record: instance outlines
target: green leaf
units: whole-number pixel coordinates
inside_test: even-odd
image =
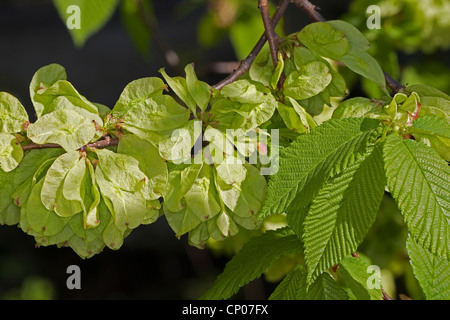
[[[318,94],[314,96],[307,99],[299,100],[298,102],[311,116],[315,116],[319,115],[323,112],[325,105],[324,99],[322,97],[322,93],[326,93],[323,91]]]
[[[113,216],[114,227],[120,231],[123,237],[125,232],[128,229],[133,229],[139,226],[144,220],[146,213],[146,200],[145,195],[141,192],[132,192],[121,189],[121,183],[117,184],[109,180],[103,171],[101,166],[97,166],[95,170],[95,178],[101,192],[101,194]]]
[[[88,169],[85,175],[84,190],[84,196],[82,193],[81,198],[84,204],[84,211],[83,220],[85,228],[98,227],[99,222],[101,222],[103,218],[102,218],[100,209],[98,208],[101,199],[99,190],[95,180],[95,174],[93,166],[90,161],[86,161],[87,163]],[[98,219],[100,215],[100,220]]]
[[[434,116],[445,119],[450,124],[450,99],[445,99],[441,97],[433,96],[421,96],[421,107],[420,116],[431,115],[429,116]]]
[[[303,297],[307,297],[306,274],[305,267],[302,265],[298,265],[294,270],[290,271],[278,285],[269,297],[268,300],[299,300]]]
[[[53,143],[58,144],[67,151],[71,151],[76,150],[92,141],[96,133],[96,129],[94,123],[89,119],[87,119],[75,111],[62,109],[45,115],[40,118],[34,123],[29,125],[28,130],[28,137],[35,143],[40,144]]]
[[[3,171],[8,172],[14,170],[19,164],[23,157],[23,151],[21,145],[17,141],[16,137],[14,135],[6,133],[0,133],[0,166]]]
[[[342,32],[336,30],[330,25],[324,22],[315,22],[317,23],[312,23],[303,28],[297,35],[298,40],[310,49],[320,55],[334,60],[338,60],[348,52],[349,44],[345,36]]]
[[[257,56],[249,69],[249,73],[250,79],[261,83],[268,87],[271,85],[272,79],[274,72],[274,65],[269,51],[263,49]],[[263,47],[266,48],[268,47]]]
[[[39,118],[42,114],[45,107],[47,105],[53,100],[53,97],[46,96],[42,97],[36,94],[43,92],[54,84],[58,81],[67,79],[67,75],[65,69],[61,65],[57,64],[50,64],[39,69],[34,75],[30,84],[29,90],[31,99],[33,103],[37,117]]]
[[[278,52],[277,56],[278,62],[278,63],[273,74],[271,79],[271,83],[270,83],[272,88],[275,89],[277,88],[280,78],[283,73],[284,69],[284,61],[283,56],[281,52]]]
[[[24,131],[24,126],[28,121],[28,115],[25,109],[18,99],[8,93],[4,92],[0,92],[0,133],[16,133]]]
[[[326,273],[321,274],[317,280],[308,288],[306,281],[307,274],[306,269],[303,265],[300,265],[287,275],[276,288],[269,298],[269,300],[348,300],[349,298],[347,292],[332,278],[330,274]]]
[[[363,117],[370,112],[378,105],[370,99],[362,97],[355,97],[346,100],[340,103],[333,113],[332,117],[336,119],[350,118],[354,118]]]
[[[159,198],[155,200],[151,200],[147,201],[146,206],[146,213],[143,221],[142,224],[149,224],[153,223],[162,215],[161,210],[162,206]]]
[[[147,99],[156,97],[161,96],[165,87],[164,82],[160,78],[152,77],[148,77],[135,80],[129,83],[124,89],[114,107],[112,112],[114,116],[120,119],[127,113],[129,109],[133,108],[136,104],[139,109],[139,105],[143,104]]]
[[[346,82],[344,78],[340,73],[336,71],[330,66],[330,72],[332,76],[332,80],[331,82],[328,86],[326,90],[327,91],[328,91],[330,97],[344,97],[346,94],[347,90],[347,86]],[[326,101],[326,105],[332,106],[330,101]]]
[[[276,260],[280,257],[295,252],[302,252],[302,244],[295,234],[290,229],[284,228],[273,231],[268,231],[262,235],[251,239],[243,247],[227,264],[224,270],[216,279],[212,287],[199,299],[210,300],[227,299],[233,296],[244,285],[257,278]]]
[[[14,172],[14,178],[13,185],[11,185],[15,190],[11,195],[12,198],[17,205],[20,206],[24,205],[27,201],[30,193],[35,184],[43,177],[51,165],[58,157],[65,152],[61,149],[50,149],[37,149],[26,152],[22,161]]]
[[[374,82],[380,86],[386,92],[386,83],[383,71],[377,61],[369,54],[362,49],[352,46],[349,50],[340,60],[342,62],[351,70],[356,73],[361,75],[366,78]]]
[[[74,195],[77,191],[77,186],[73,187],[69,185],[74,183],[73,178],[83,179],[81,175],[77,175],[81,164],[81,169],[85,169],[84,160],[80,158],[78,151],[72,151],[62,155],[57,159],[53,163],[47,172],[42,186],[41,197],[42,204],[44,205],[47,210],[53,211],[61,217],[70,217],[77,213],[83,211],[80,203],[74,199]],[[73,168],[75,168],[76,176],[69,179],[68,184],[66,184],[66,178]],[[65,196],[67,195],[71,196],[68,198]]]
[[[322,62],[326,61],[320,59],[311,52],[307,47],[302,46],[298,47],[295,47],[293,51],[293,58],[296,69],[300,71],[301,67],[309,63],[318,61]]]
[[[194,145],[201,135],[201,122],[197,120],[190,120],[180,127],[174,130],[169,138],[161,141],[158,146],[159,152],[163,159],[171,161],[175,163],[190,162],[191,160],[192,152],[191,151]]]
[[[326,64],[318,61],[314,61],[302,66],[299,71],[294,71],[289,75],[284,83],[283,88],[284,94],[298,100],[306,99],[314,96],[325,90],[332,80],[332,76]]]
[[[106,227],[111,221],[111,214],[104,202],[100,201],[96,209],[98,209],[99,222],[95,228],[87,228],[85,227],[83,214],[78,214],[72,217],[69,222],[68,225],[72,231],[73,235],[70,236],[66,242],[82,259],[90,258],[96,254],[101,253],[106,245],[104,241],[104,235]]]
[[[103,240],[108,247],[113,250],[118,250],[123,244],[124,239],[124,235],[122,231],[114,225],[114,220],[110,220],[112,221],[108,224],[103,233]]]
[[[343,33],[347,39],[350,46],[357,47],[365,51],[367,51],[370,47],[370,43],[367,39],[356,27],[349,23],[345,21],[341,20],[330,20],[326,22],[334,28],[334,29]]]
[[[71,35],[74,43],[77,48],[81,48],[89,38],[100,30],[111,18],[119,2],[118,0],[52,0],[62,20],[66,24]],[[70,6],[77,6],[75,9]]]
[[[403,139],[395,135],[390,135],[386,140],[384,150],[384,156],[387,184],[402,213],[410,231],[416,241],[427,250],[439,257],[449,260],[450,254],[450,167],[434,150],[425,144],[408,139]]]
[[[97,107],[99,116],[103,119],[104,118],[109,114],[111,113],[111,109],[108,107],[102,104],[98,103],[94,103],[95,106]]]
[[[161,141],[163,141],[170,138],[174,130],[178,128],[174,128],[162,131],[155,131],[145,130],[145,128],[136,127],[131,125],[125,125],[127,124],[123,125],[120,125],[125,133],[131,133],[135,135],[141,139],[145,140],[151,143],[155,146],[157,147]]]
[[[283,121],[289,130],[300,133],[304,133],[308,132],[308,128],[304,126],[303,120],[295,110],[294,108],[286,105],[279,102],[277,108],[278,112],[283,120]]]
[[[68,224],[74,233],[77,237],[83,240],[83,242],[88,243],[98,239],[102,240],[102,234],[104,230],[107,225],[111,220],[111,215],[109,211],[104,203],[99,201],[98,206],[95,208],[98,209],[98,216],[99,221],[95,224],[97,225],[86,226],[85,219],[85,213],[80,213],[75,215],[69,220]],[[82,246],[77,242],[78,246]],[[104,248],[104,242],[103,245]]]
[[[119,110],[123,124],[121,125],[128,130],[136,134],[133,129],[136,128],[144,132],[148,131],[161,132],[174,129],[182,125],[188,121],[190,113],[189,110],[180,105],[172,97],[165,95],[164,95],[146,99],[139,103],[128,105],[126,111]],[[115,115],[115,109],[113,109],[113,115]]]
[[[131,38],[135,46],[144,58],[150,58],[150,42],[152,37],[152,33],[148,26],[143,19],[136,17],[140,17],[141,11],[140,13],[139,2],[132,0],[125,0],[121,2],[120,11],[122,23],[126,27],[128,34]],[[154,19],[154,14],[152,2],[149,0],[144,0],[146,1],[141,1],[144,13],[143,14],[147,17],[151,17],[151,19]]]
[[[73,235],[68,242],[68,244],[82,259],[91,258],[96,254],[101,253],[105,245],[101,238],[97,238],[89,242],[82,238],[76,235]]]
[[[421,141],[435,149],[444,160],[450,161],[450,124],[443,119],[433,116],[423,116],[413,121],[412,126],[408,130],[414,137],[416,141]]]
[[[76,236],[70,227],[67,222],[64,227],[61,231],[54,235],[48,236],[37,233],[32,231],[28,226],[27,234],[34,236],[34,240],[36,241],[36,245],[34,245],[38,247],[43,246],[48,246],[55,245],[59,248],[68,246],[70,239]],[[26,214],[22,211],[22,215]]]
[[[213,103],[211,111],[212,117],[212,125],[217,128],[224,131],[227,129],[240,129],[247,131],[256,127],[269,120],[272,116],[276,108],[277,103],[273,95],[270,94],[270,91],[259,83],[247,80],[238,80],[223,88],[220,93],[220,98]]]
[[[189,180],[189,187],[182,197],[181,211],[177,212],[170,212],[166,210],[165,213],[168,223],[175,232],[178,238],[185,233],[190,231],[201,223],[209,220],[220,213],[221,207],[215,189],[213,167],[204,164],[192,183]]]
[[[418,94],[422,97],[437,97],[442,98],[446,100],[450,100],[450,96],[447,94],[433,87],[421,84],[412,84],[414,85],[409,85],[406,87],[406,91],[419,93]]]
[[[91,108],[90,104],[86,105],[80,104],[75,105],[74,102],[77,103],[75,100],[70,97],[66,96],[57,96],[48,107],[48,114],[54,111],[63,110],[70,110],[78,112],[81,115],[92,122],[94,122],[100,126],[103,126],[103,121],[99,114],[98,109]]]
[[[152,144],[133,135],[125,135],[121,137],[117,152],[123,154],[130,156],[136,159],[139,163],[138,165],[140,170],[145,174],[148,179],[145,192],[150,199],[157,199],[162,196],[165,190],[168,179],[168,171],[166,163],[160,156],[157,149]]]
[[[167,193],[164,199],[164,207],[172,212],[176,212],[181,211],[186,205],[182,203],[182,199],[186,193],[191,187],[200,172],[202,168],[203,164],[194,164],[192,165],[178,165],[174,168],[169,171],[169,175],[167,187]]]
[[[98,109],[96,105],[88,100],[83,96],[75,89],[71,83],[65,80],[59,80],[49,87],[44,87],[36,92],[34,99],[43,103],[43,108],[40,113],[37,113],[38,117],[51,112],[57,109],[54,103],[57,98],[64,97],[69,101],[72,106],[68,107],[78,111],[83,115],[87,113],[92,114],[98,115]]]
[[[0,170],[0,225],[15,225],[19,223],[20,219],[20,208],[14,202],[12,198],[12,193],[15,191],[14,180],[17,170],[6,173]]]
[[[310,130],[315,128],[317,125],[312,116],[306,112],[306,110],[295,100],[290,97],[288,97],[288,99],[296,112],[300,118],[304,127],[307,129],[307,132],[310,132]]]
[[[107,149],[95,150],[99,160],[99,166],[106,178],[114,184],[120,187],[120,189],[131,192],[135,192],[141,190],[148,182],[148,178],[141,170],[139,166],[139,161],[133,157],[125,154],[116,153]]]
[[[197,106],[204,112],[208,106],[211,94],[210,86],[205,82],[199,81],[195,73],[193,64],[189,64],[185,67],[186,79],[186,84],[189,92],[191,96],[196,103]]]
[[[180,77],[172,77],[168,76],[163,67],[159,71],[169,86],[174,92],[186,105],[191,111],[195,116],[196,112],[196,102],[192,96],[188,88],[187,79]]]
[[[24,158],[17,168],[16,173],[14,177],[14,185],[18,186],[30,179],[38,173],[40,167],[50,160],[54,160],[63,154],[64,154],[64,150],[57,148],[50,148],[46,149],[37,149],[26,152]]]
[[[224,86],[220,92],[221,96],[222,96],[230,100],[244,104],[252,104],[263,102],[268,99],[268,94],[271,91],[257,82],[244,79],[233,82],[233,83]]]
[[[450,262],[445,259],[441,259],[435,256],[421,246],[410,236],[407,242],[407,248],[414,274],[418,281],[425,295],[428,300],[450,300]]]
[[[200,225],[202,221],[189,207],[185,207],[177,212],[169,211],[165,205],[164,208],[164,213],[166,218],[169,225],[175,233],[176,237],[180,237],[184,234],[189,232],[199,225]]]
[[[47,209],[43,204],[41,200],[41,191],[44,183],[44,179],[41,179],[33,188],[29,198],[26,205],[22,210],[26,210],[26,218],[31,228],[38,234],[44,236],[53,236],[57,234],[62,231],[68,222],[69,218],[65,218],[61,217],[54,212]]]
[[[280,151],[280,163],[278,172],[270,178],[267,191],[267,196],[260,216],[264,217],[272,213],[282,213],[287,209],[298,193],[302,192],[305,202],[312,200],[314,194],[328,177],[338,173],[355,161],[359,156],[365,153],[367,144],[376,138],[378,122],[372,119],[350,118],[340,120],[332,119],[315,128],[309,135],[301,135],[288,147]]]
[[[232,236],[238,233],[239,229],[237,225],[232,218],[228,215],[226,211],[222,211],[221,213],[208,222],[208,229],[211,238],[217,241],[223,240],[223,238],[228,236]],[[220,232],[215,232],[217,230]]]
[[[103,125],[103,121],[99,114],[97,109],[93,110],[90,108],[88,109],[84,108],[82,104],[78,104],[82,107],[74,104],[71,100],[78,103],[72,99],[69,101],[70,97],[64,96],[58,96],[52,101],[46,110],[46,112],[50,113],[54,111],[63,110],[68,110],[77,112],[87,120],[93,123],[96,129],[94,137],[93,136],[92,141],[97,140],[102,137],[103,133],[102,127]]]
[[[224,203],[232,212],[241,217],[250,217],[258,214],[262,206],[264,200],[266,188],[266,180],[254,166],[247,164],[231,163],[227,163],[228,158],[216,167],[217,172],[216,183],[221,199]]]
[[[97,211],[97,207],[100,201],[100,195],[97,187],[95,183],[94,170],[90,161],[83,157],[82,156],[75,165],[67,174],[64,180],[62,192],[65,199],[78,203],[83,212],[83,220],[81,224],[84,229],[95,227],[99,224]]]
[[[375,281],[374,276],[371,272],[368,272],[370,265],[361,259],[349,256],[344,258],[341,262],[337,271],[339,275],[340,275],[351,292],[357,300],[382,300],[382,293],[381,288],[375,288],[377,287],[370,288],[368,285],[368,281]],[[376,281],[381,284],[381,279],[377,277]]]
[[[354,252],[362,241],[375,220],[381,201],[386,183],[384,173],[381,147],[375,147],[362,158],[344,169],[338,174],[328,180],[315,197],[304,221],[303,239],[305,247],[305,260],[308,267],[308,275],[307,281],[310,285],[315,279],[319,275],[341,261],[345,256]]]

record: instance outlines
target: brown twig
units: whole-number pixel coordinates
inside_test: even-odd
[[[383,298],[383,300],[393,300],[393,298],[391,297],[386,293],[384,289],[381,289]]]
[[[88,144],[84,147],[89,148],[96,149],[100,149],[113,146],[118,146],[119,142],[119,138],[114,138],[112,139],[108,137],[106,137],[106,139],[96,141],[96,142],[89,144]]]
[[[384,71],[383,71],[386,81],[386,83],[393,93],[394,94],[398,93],[398,92],[403,90],[405,87],[405,86],[401,84],[394,79],[387,73]]]
[[[100,149],[112,146],[117,146],[119,142],[118,138],[109,139],[111,138],[106,138],[84,146],[77,150],[85,149],[89,148]],[[59,144],[55,144],[51,143],[43,144],[30,143],[30,144],[22,146],[23,151],[33,150],[37,149],[56,148],[62,148]]]
[[[231,74],[226,78],[217,84],[212,87],[218,90],[222,89],[225,86],[235,81],[247,71],[249,70],[258,53],[260,52],[264,45],[267,40],[266,34],[264,33],[250,53],[245,59],[241,61],[238,68]],[[273,29],[277,25],[286,10],[290,0],[280,0],[278,7],[272,18],[272,23]]]
[[[275,33],[271,18],[270,17],[268,8],[268,4],[267,0],[258,0],[258,6],[260,10],[265,30],[265,34],[269,45],[270,51],[274,65],[277,66],[278,62],[278,35]]]
[[[310,18],[312,20],[316,22],[324,22],[327,20],[316,10],[320,9],[314,5],[308,0],[293,0],[294,4],[306,13]],[[383,71],[387,85],[395,95],[397,93],[400,91],[405,88],[405,87],[398,82],[394,79],[387,73]]]
[[[319,8],[312,4],[310,1],[306,0],[293,0],[294,4],[308,15],[310,19],[316,22],[324,22],[327,20],[318,12],[317,11]]]
[[[30,143],[30,144],[22,146],[23,151],[25,151],[37,149],[57,148],[62,148],[59,144],[55,144],[51,143],[43,144]]]

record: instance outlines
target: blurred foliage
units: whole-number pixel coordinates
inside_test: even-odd
[[[257,1],[253,0],[187,0],[180,3],[177,11],[185,15],[190,12],[195,8],[201,7],[206,8],[206,12],[199,21],[197,27],[197,38],[198,42],[202,47],[207,49],[215,46],[225,39],[229,39],[233,47],[238,60],[244,59],[250,52],[258,40],[260,35],[264,34],[264,26],[261,19],[261,14],[257,6]],[[284,35],[281,22],[275,29],[280,36]],[[276,7],[273,3],[269,2],[269,11],[272,15]]]
[[[207,7],[207,12],[200,21],[198,25],[198,42],[207,49],[219,43],[225,37],[229,37],[235,51],[237,59],[242,60],[249,54],[260,37],[264,32],[264,27],[261,19],[261,15],[256,5],[257,2],[253,0],[203,0]],[[283,35],[282,27],[279,24],[276,29],[277,33],[281,36]],[[275,6],[269,2],[269,11],[272,15],[275,10]],[[186,1],[199,3],[199,1],[193,0]]]
[[[444,92],[450,88],[450,66],[447,65],[449,56],[444,54],[450,47],[450,1],[446,0],[353,0],[348,11],[341,19],[353,24],[362,31],[371,43],[369,51],[377,60],[386,72],[403,83],[431,84]],[[370,5],[376,5],[380,8],[381,18],[381,29],[367,29],[366,20],[371,15],[365,12]],[[368,81],[362,80],[362,87],[366,94],[374,98],[380,95],[380,91]]]
[[[9,300],[51,300],[55,298],[55,290],[51,281],[50,280],[35,276],[31,276],[24,279],[21,287],[12,289],[7,292],[2,296],[0,296],[0,299]]]
[[[355,25],[361,30],[367,29],[366,35],[371,42],[382,37],[394,48],[409,53],[413,53],[417,51],[421,51],[428,54],[432,53],[439,49],[448,49],[450,46],[450,21],[448,18],[450,14],[450,2],[446,0],[354,0],[351,5],[348,13],[344,18],[349,22]],[[368,30],[366,27],[367,14],[364,14],[370,5],[376,5],[380,7],[381,17],[381,29],[376,29]]]

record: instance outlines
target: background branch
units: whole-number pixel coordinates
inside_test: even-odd
[[[258,0],[259,4],[258,6],[260,10],[265,30],[265,34],[269,45],[270,51],[274,65],[277,66],[278,62],[278,55],[277,57],[278,49],[278,35],[275,33],[273,24],[269,14],[268,5],[267,0]]]
[[[392,90],[393,94],[395,94],[404,89],[405,87],[405,86],[401,84],[391,77],[388,73],[383,70],[384,75],[386,80],[386,83],[391,90]]]
[[[326,20],[321,14],[316,11],[320,9],[320,8],[312,4],[310,1],[306,0],[293,0],[294,4],[308,15],[310,19],[316,22],[325,22]]]
[[[170,68],[175,72],[182,75],[179,65],[180,59],[177,53],[172,49],[168,45],[164,40],[162,36],[156,23],[150,19],[146,13],[143,5],[142,0],[134,0],[138,9],[139,15],[142,22],[146,25],[150,32],[156,45],[164,59]]]
[[[235,81],[247,71],[249,70],[252,64],[256,57],[263,47],[267,39],[266,34],[264,33],[250,53],[245,59],[241,61],[238,68],[231,74],[226,78],[217,84],[212,87],[218,90],[222,89],[225,86]],[[281,19],[290,1],[291,0],[280,0],[278,7],[272,18],[272,27],[275,28],[275,27]]]

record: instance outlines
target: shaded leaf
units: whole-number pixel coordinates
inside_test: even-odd
[[[330,25],[324,22],[316,22],[308,25],[299,32],[297,34],[297,38],[306,46],[313,51],[320,55],[334,60],[338,60],[347,53],[349,46],[348,42],[345,36],[342,32],[336,30]]]
[[[78,48],[82,47],[89,38],[100,30],[109,20],[112,16],[119,2],[118,0],[53,0],[55,6],[61,18],[66,25],[73,24],[75,26],[68,29],[75,45]],[[80,20],[78,26],[76,19]],[[70,6],[77,6],[74,8]]]
[[[21,145],[17,141],[16,137],[14,135],[6,133],[0,133],[0,166],[3,171],[8,172],[14,170],[18,166],[21,161],[23,157],[23,151]]]
[[[241,250],[228,262],[224,270],[216,279],[212,286],[200,299],[207,300],[227,299],[232,297],[244,285],[257,278],[276,260],[281,256],[295,252],[302,252],[302,244],[295,234],[290,229],[284,228],[273,231],[268,231],[259,237],[255,237],[245,244]]]
[[[410,236],[407,242],[408,253],[410,257],[410,261],[413,268],[413,271],[425,295],[428,300],[450,300],[450,262],[446,259],[440,259],[421,246]]]
[[[318,61],[314,61],[302,66],[299,71],[294,71],[289,75],[284,83],[283,90],[284,94],[298,100],[306,99],[315,96],[324,90],[330,83],[332,79],[332,76],[326,64]]]
[[[387,178],[387,184],[392,195],[396,201],[410,231],[417,243],[437,256],[449,260],[450,252],[450,167],[432,148],[422,143],[392,135],[386,139],[384,150],[385,169]]]

